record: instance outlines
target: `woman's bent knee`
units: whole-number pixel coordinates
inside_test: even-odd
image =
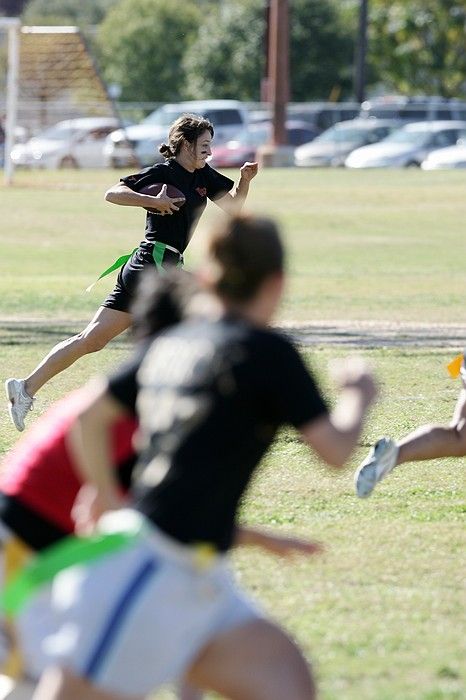
[[[88,354],[100,351],[107,345],[110,339],[105,335],[86,328],[85,330],[73,337],[70,341],[74,341],[80,348],[83,354]]]
[[[131,324],[131,316],[127,313],[101,307],[95,316],[83,331],[69,339],[68,343],[77,343],[81,354],[86,354],[100,351],[114,338],[127,329]]]

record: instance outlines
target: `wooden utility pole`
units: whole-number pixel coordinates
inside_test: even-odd
[[[287,140],[285,124],[286,118],[286,108],[289,98],[289,5],[288,0],[270,0],[269,27],[268,82],[273,115],[272,144],[276,146],[287,145]]]
[[[368,12],[368,0],[360,0],[358,33],[356,49],[355,74],[355,94],[357,102],[362,103],[365,99],[366,77],[367,34]]]

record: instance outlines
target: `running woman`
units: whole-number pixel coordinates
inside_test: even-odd
[[[52,608],[58,616],[57,630],[41,646],[51,664],[38,686],[34,700],[56,700],[85,697],[91,700],[136,699],[185,674],[194,686],[211,689],[226,697],[256,700],[315,699],[314,679],[298,648],[277,625],[267,620],[233,583],[228,564],[228,553],[234,538],[237,508],[254,472],[280,426],[289,423],[297,428],[302,438],[328,465],[341,469],[356,444],[366,411],[376,395],[373,380],[361,362],[347,364],[335,409],[330,412],[298,353],[287,340],[267,327],[283,293],[283,251],[275,225],[271,221],[236,216],[211,237],[209,262],[202,273],[212,302],[211,313],[176,324],[154,340],[138,372],[138,406],[143,454],[136,471],[135,508],[107,512],[99,518],[99,530],[109,532],[130,528],[134,539],[124,548],[88,565],[63,571],[54,582]],[[121,404],[104,397],[81,418],[81,450],[80,465],[96,488],[96,496],[88,505],[92,517],[121,504],[103,439],[96,446],[92,425],[121,414]]]
[[[369,497],[376,485],[396,467],[404,463],[428,460],[449,457],[466,457],[466,369],[464,362],[460,372],[462,384],[450,424],[446,425],[428,425],[422,426],[397,441],[387,437],[380,438],[371,449],[368,455],[354,474],[356,493],[360,498]]]
[[[75,524],[72,510],[82,482],[74,456],[71,435],[77,418],[89,403],[97,399],[99,392],[97,385],[91,384],[74,392],[50,408],[25,435],[3,462],[0,484],[0,547],[4,584],[8,582],[22,566],[26,564],[36,552],[41,552],[74,532]],[[28,645],[22,645],[13,628],[0,619],[0,678],[11,678],[12,691],[6,696],[2,695],[3,700],[24,700],[32,695],[36,665],[31,663]],[[235,545],[255,546],[278,556],[311,555],[319,552],[321,548],[317,543],[291,536],[277,534],[243,526],[236,531]],[[109,429],[112,451],[112,461],[116,463],[120,484],[124,491],[128,490],[136,457],[133,440],[137,424],[134,414],[127,410]],[[121,387],[114,383],[115,392],[125,392],[127,404],[131,401],[127,393],[132,377],[121,372]],[[199,696],[183,686],[180,697],[185,700]]]
[[[75,524],[72,510],[82,483],[78,462],[74,457],[73,435],[80,414],[99,398],[100,386],[94,381],[50,407],[14,447],[1,465],[0,492],[0,547],[4,584],[14,575],[20,566],[28,562],[36,552],[40,552],[57,543],[74,532]],[[135,406],[137,390],[135,367],[139,366],[147,336],[151,336],[181,319],[187,301],[195,288],[183,273],[173,271],[162,277],[149,276],[141,291],[144,303],[140,315],[137,306],[133,328],[141,344],[141,348],[108,390],[110,396],[125,395],[125,410],[117,420],[106,426],[110,442],[112,462],[116,465],[120,486],[125,493],[128,489],[136,456],[134,442],[137,425]],[[16,644],[14,629],[6,625],[0,639],[5,642],[0,648],[0,679],[7,677],[15,684],[8,696],[1,695],[2,700],[23,700],[31,696],[35,669],[30,663],[28,649]],[[298,538],[244,527],[238,529],[235,544],[254,545],[283,558],[295,554],[309,555],[321,551],[318,544]],[[182,700],[197,697],[184,686],[181,696]]]
[[[177,119],[170,128],[168,144],[162,144],[159,150],[166,160],[136,174],[125,177],[107,191],[105,200],[118,205],[151,208],[146,213],[145,237],[120,270],[115,287],[85,329],[76,335],[57,344],[30,374],[23,379],[11,378],[5,382],[10,418],[19,431],[24,430],[26,414],[33,408],[33,400],[37,392],[45,383],[86,354],[101,350],[112,339],[127,329],[132,321],[129,309],[142,270],[146,268],[182,264],[184,252],[209,198],[227,212],[241,207],[248,194],[250,182],[257,173],[257,163],[245,163],[241,168],[239,182],[234,192],[230,193],[234,185],[233,181],[211,168],[206,161],[211,154],[211,142],[215,132],[212,124],[202,117],[186,114]],[[156,197],[140,193],[146,186],[155,183],[173,185],[183,192],[186,201],[180,209],[177,205],[178,201],[167,196],[165,187]]]

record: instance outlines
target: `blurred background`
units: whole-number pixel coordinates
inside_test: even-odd
[[[3,18],[19,17],[17,101],[11,157],[15,167],[32,168],[144,167],[156,161],[158,145],[166,138],[168,125],[183,111],[202,113],[213,122],[216,132],[212,164],[217,167],[235,167],[258,157],[266,143],[286,146],[286,164],[304,167],[420,167],[427,169],[466,167],[466,6],[463,0],[327,0],[276,0],[281,12],[275,31],[271,26],[272,0],[0,0],[0,159],[5,160],[5,133],[8,108],[8,32]],[[271,61],[278,59],[279,100],[284,106],[281,128],[277,130],[277,93]],[[274,30],[280,40],[286,35],[286,45],[271,46]]]

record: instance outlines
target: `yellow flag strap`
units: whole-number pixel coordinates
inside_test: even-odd
[[[447,368],[451,378],[456,379],[460,376],[461,368],[463,364],[464,357],[463,354],[458,354],[453,360],[448,363]]]

